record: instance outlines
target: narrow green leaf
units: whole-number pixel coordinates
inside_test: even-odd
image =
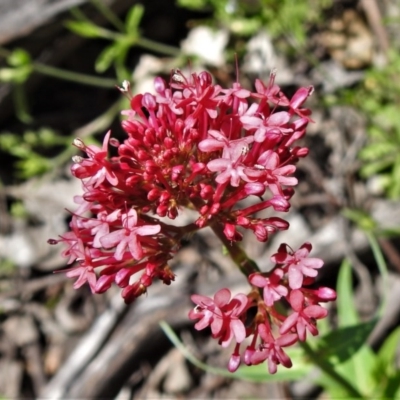
[[[131,8],[128,13],[126,19],[126,31],[131,34],[133,33],[137,35],[139,26],[144,13],[144,9],[143,5],[139,4],[137,4]]]
[[[384,170],[392,165],[394,160],[393,158],[388,158],[390,159],[384,159],[373,162],[369,162],[369,163],[365,165],[360,169],[360,173],[363,178],[366,178],[378,173],[379,172]]]
[[[104,49],[100,54],[96,60],[95,64],[95,68],[96,72],[101,73],[105,72],[112,64],[118,55],[119,49],[115,42],[105,48]]]
[[[337,290],[338,294],[337,298],[338,318],[339,328],[347,327],[357,325],[359,321],[359,317],[355,308],[353,299],[352,280],[352,273],[351,266],[348,260],[346,258],[342,263],[339,273],[337,285]]]
[[[356,209],[344,208],[342,211],[342,215],[356,224],[361,230],[366,231],[370,231],[376,228],[377,224],[375,220],[367,213],[365,211]]]
[[[390,376],[386,383],[385,388],[382,394],[381,398],[384,399],[388,399],[399,400],[400,398],[400,371],[397,371],[394,375]]]
[[[381,347],[377,355],[377,360],[375,372],[379,380],[386,376],[394,374],[396,370],[394,363],[396,352],[397,347],[400,341],[400,327],[396,328],[385,341]]]
[[[359,351],[366,341],[376,324],[377,320],[375,319],[371,321],[362,323],[356,325],[343,327],[333,331],[322,337],[318,340],[318,344],[315,350],[317,354],[324,358],[330,358],[334,364],[342,363],[346,361]]]
[[[337,365],[336,369],[338,373],[345,377],[354,384],[361,393],[367,394],[371,392],[376,385],[372,372],[376,357],[370,348],[364,343],[346,362]],[[339,272],[337,287],[338,297],[337,303],[338,309],[338,320],[340,328],[356,326],[359,324],[359,317],[355,307],[353,297],[351,265],[348,260],[344,260]]]
[[[99,38],[104,37],[102,33],[101,28],[96,25],[86,21],[68,21],[64,24],[68,29],[80,36],[87,38]]]

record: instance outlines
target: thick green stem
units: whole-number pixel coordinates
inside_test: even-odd
[[[231,257],[243,274],[247,277],[251,274],[256,272],[260,272],[260,270],[256,263],[248,257],[245,251],[235,242],[229,241],[225,235],[223,231],[222,225],[215,223],[209,226],[222,242],[229,253]]]

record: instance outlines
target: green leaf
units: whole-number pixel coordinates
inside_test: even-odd
[[[396,328],[385,341],[377,354],[377,360],[376,365],[374,371],[378,380],[397,373],[394,362],[395,360],[396,350],[400,340],[400,327]]]
[[[356,224],[361,230],[366,231],[371,231],[376,229],[377,228],[377,224],[375,220],[367,213],[365,211],[356,209],[344,208],[342,211],[342,215],[346,217],[348,219]]]
[[[17,67],[26,65],[31,63],[31,58],[29,53],[23,49],[19,48],[18,48],[14,50],[13,50],[11,54],[7,57],[7,62],[10,66]]]
[[[358,352],[364,344],[378,321],[375,319],[371,321],[362,323],[356,325],[343,327],[333,331],[324,336],[319,339],[315,352],[325,359],[330,358],[332,363],[336,364],[345,362]]]
[[[50,170],[51,170],[52,166],[51,162],[47,159],[33,152],[29,157],[16,162],[16,166],[18,170],[18,175],[23,178],[26,179],[43,174]]]
[[[372,373],[372,370],[375,363],[376,357],[370,348],[364,343],[347,361],[336,366],[337,372],[354,384],[361,393],[368,394],[377,386]],[[352,275],[351,266],[348,260],[344,260],[341,266],[339,273],[337,287],[338,296],[337,297],[338,319],[338,323],[341,328],[359,325],[359,317],[354,304],[352,285]],[[364,335],[366,334],[367,328],[372,329],[371,327],[360,327],[365,330]],[[363,336],[360,330],[359,332],[360,336]]]
[[[131,8],[128,13],[126,20],[126,31],[131,34],[134,33],[137,35],[139,26],[144,13],[144,9],[143,5],[139,4],[137,4]]]
[[[396,199],[400,197],[400,178],[399,180],[400,174],[400,157],[397,157],[397,158],[394,164],[391,174],[392,180],[391,184],[388,189],[388,194],[391,199]]]
[[[87,38],[99,38],[104,37],[103,33],[101,28],[94,24],[86,21],[67,21],[65,24],[68,29],[80,36]]]
[[[391,167],[394,161],[394,158],[385,158],[387,159],[377,160],[379,161],[370,162],[367,164],[361,167],[360,171],[360,175],[364,178],[367,178],[387,169]]]
[[[396,154],[396,149],[394,148],[392,143],[388,142],[383,142],[379,143],[375,143],[371,145],[365,147],[361,150],[359,154],[361,159],[364,161],[368,161],[378,159],[388,154]]]
[[[178,6],[193,10],[200,10],[206,7],[207,3],[205,0],[178,0]]]
[[[346,258],[342,263],[339,272],[337,286],[337,292],[338,294],[337,299],[338,319],[338,323],[339,327],[346,327],[355,325],[359,323],[359,318],[357,312],[355,308],[353,299],[352,278],[352,271],[350,263]]]
[[[13,68],[1,68],[0,71],[0,81],[20,84],[26,81],[29,77],[32,72],[32,66],[29,64],[24,66]]]
[[[399,400],[400,398],[400,371],[397,371],[394,375],[390,376],[387,382],[381,397],[383,399],[390,399]]]
[[[96,60],[95,64],[95,68],[96,72],[101,73],[105,72],[112,64],[117,57],[120,51],[119,46],[115,43],[114,43],[110,45],[104,48],[104,49],[100,54]]]

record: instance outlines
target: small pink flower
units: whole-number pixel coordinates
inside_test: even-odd
[[[246,338],[246,330],[241,318],[242,318],[248,304],[248,299],[246,295],[242,294],[238,294],[231,299],[231,293],[229,289],[223,288],[214,295],[214,300],[204,296],[196,295],[191,296],[192,301],[197,305],[194,310],[190,311],[189,316],[190,320],[199,319],[195,326],[198,331],[210,326],[213,338],[220,338],[220,344],[226,348],[234,337],[237,343],[241,343]]]
[[[86,248],[84,252],[85,254],[84,259],[80,260],[79,265],[70,269],[66,271],[66,276],[72,278],[77,277],[77,279],[73,285],[74,289],[78,289],[86,283],[88,283],[93,294],[96,292],[96,283],[97,279],[92,262],[90,254],[90,250]]]
[[[122,260],[126,249],[128,249],[135,260],[140,260],[143,256],[143,251],[140,242],[140,236],[154,235],[160,232],[160,225],[146,225],[138,226],[138,217],[136,212],[134,209],[130,209],[127,214],[122,214],[121,219],[123,223],[123,228],[112,232],[102,237],[100,241],[103,247],[107,249],[116,246],[116,248],[114,256],[116,260]]]
[[[258,94],[253,94],[254,97],[259,98],[267,102],[270,102],[277,105],[282,106],[289,106],[289,101],[286,97],[282,92],[279,86],[275,84],[275,78],[276,74],[274,71],[270,74],[270,78],[267,86],[261,80],[257,79],[255,81],[255,87]]]
[[[78,161],[70,168],[73,175],[80,179],[84,179],[88,178],[85,183],[90,186],[97,187],[106,180],[112,185],[115,185],[119,182],[117,177],[112,169],[112,164],[107,160],[108,146],[109,139],[112,131],[108,131],[104,138],[102,147],[101,149],[94,145],[87,146],[79,139],[75,139],[74,143],[76,146],[87,154],[88,158],[85,159],[77,158]]]
[[[258,333],[263,341],[251,356],[251,364],[254,365],[260,364],[266,360],[268,361],[268,369],[270,374],[275,374],[277,371],[277,365],[281,364],[287,368],[292,367],[292,362],[288,355],[283,351],[282,347],[286,347],[294,344],[297,340],[297,334],[285,334],[276,339],[273,336],[270,327],[264,324],[260,324],[258,327]]]
[[[278,301],[281,297],[285,297],[288,293],[288,289],[284,286],[281,283],[284,272],[281,268],[276,268],[266,277],[259,273],[254,273],[249,276],[249,282],[256,287],[263,288],[263,296],[265,304],[269,307],[273,306],[274,302]]]
[[[283,323],[280,328],[280,333],[283,334],[290,332],[294,328],[298,335],[300,341],[305,341],[306,337],[306,329],[314,336],[318,335],[318,330],[316,326],[316,320],[321,319],[326,317],[328,313],[326,309],[316,304],[308,306],[305,305],[304,296],[300,289],[291,291],[289,298],[290,305],[294,311]]]
[[[261,143],[267,140],[270,144],[276,144],[285,135],[292,133],[293,129],[288,125],[290,118],[290,114],[284,110],[273,114],[266,118],[262,117],[247,115],[243,115],[240,119],[245,129],[254,130],[254,141]],[[249,112],[253,111],[250,107]]]
[[[282,264],[284,268],[288,269],[289,286],[293,289],[299,289],[303,283],[304,276],[311,277],[316,277],[319,272],[315,271],[323,266],[323,260],[316,258],[307,258],[312,248],[310,243],[306,242],[295,252],[288,250],[288,245],[283,244],[279,247],[278,252],[271,257],[272,261],[278,264]]]

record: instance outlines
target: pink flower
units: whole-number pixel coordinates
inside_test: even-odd
[[[275,78],[276,74],[274,70],[270,75],[270,79],[267,86],[260,80],[256,79],[255,83],[255,87],[258,94],[253,94],[254,97],[259,98],[266,102],[270,102],[277,105],[282,106],[289,106],[289,101],[286,97],[282,92],[279,86],[275,84]]]
[[[220,344],[226,348],[234,337],[237,343],[241,343],[246,338],[246,330],[241,318],[246,310],[248,303],[248,299],[246,295],[242,294],[238,294],[231,299],[231,293],[229,289],[225,288],[218,291],[214,296],[214,300],[204,296],[196,295],[191,296],[192,301],[197,305],[195,309],[190,311],[189,316],[190,320],[199,319],[195,326],[198,331],[210,326],[211,328],[213,338],[219,338]]]
[[[97,281],[96,275],[94,271],[90,254],[90,250],[86,248],[84,252],[85,255],[83,260],[80,260],[79,265],[70,269],[66,271],[66,276],[71,278],[76,277],[78,278],[73,285],[74,289],[78,289],[86,283],[88,283],[93,294],[96,292],[96,279]]]
[[[135,260],[140,260],[143,256],[143,251],[140,242],[140,236],[154,235],[160,232],[160,225],[146,225],[138,226],[138,218],[137,213],[134,209],[130,209],[127,214],[122,214],[121,219],[124,227],[101,237],[100,241],[103,247],[107,249],[117,246],[116,247],[114,256],[116,260],[122,260],[126,249],[128,249]]]
[[[280,328],[280,333],[283,334],[287,333],[293,329],[295,329],[301,342],[306,340],[306,329],[314,336],[318,335],[318,330],[316,326],[316,320],[327,317],[328,311],[319,305],[315,305],[306,306],[304,299],[304,296],[301,290],[295,289],[290,293],[289,300],[291,306],[294,311],[283,323]]]
[[[323,260],[316,258],[307,258],[312,248],[310,243],[306,242],[295,252],[288,250],[288,246],[286,244],[282,244],[279,248],[277,253],[272,256],[271,259],[275,263],[283,265],[283,268],[288,269],[289,286],[293,289],[299,289],[303,283],[304,276],[311,277],[316,277],[319,272],[315,271],[323,266]]]
[[[240,119],[245,129],[254,130],[254,141],[261,143],[267,140],[272,145],[274,145],[282,139],[283,135],[287,135],[293,132],[293,129],[288,125],[290,118],[290,114],[284,110],[270,115],[266,118],[262,116],[243,115]],[[247,114],[252,112],[255,110],[250,107]]]
[[[267,150],[260,155],[254,167],[251,171],[246,171],[249,176],[253,178],[258,177],[258,180],[264,183],[270,189],[274,196],[281,198],[283,195],[283,191],[282,186],[295,186],[298,182],[296,178],[287,176],[294,173],[297,168],[293,165],[286,165],[282,166],[279,157],[277,153],[271,150]]]
[[[213,172],[220,172],[215,179],[217,183],[222,184],[230,180],[230,184],[235,187],[238,187],[241,179],[247,182],[252,180],[245,174],[245,167],[242,161],[249,150],[249,146],[254,140],[253,136],[248,136],[234,140],[230,140],[219,131],[211,130],[207,133],[213,138],[206,139],[199,143],[199,150],[206,152],[216,151],[222,149],[223,149],[221,158],[216,158],[207,163],[207,168]]]
[[[282,297],[287,296],[288,292],[287,288],[281,284],[284,272],[281,268],[276,268],[269,273],[267,277],[262,276],[265,274],[256,273],[249,275],[249,282],[256,287],[263,288],[263,296],[265,304],[269,307],[273,306],[274,302],[278,301]]]
[[[117,177],[112,169],[112,164],[107,160],[108,146],[109,139],[112,131],[108,131],[103,140],[103,145],[101,149],[94,145],[87,146],[79,139],[75,139],[74,144],[80,149],[86,153],[88,157],[87,159],[76,158],[77,162],[71,167],[72,174],[80,179],[88,178],[86,184],[94,187],[98,186],[106,180],[112,185],[115,185],[119,182]]]
[[[268,360],[268,369],[270,374],[275,374],[277,371],[277,365],[281,364],[287,368],[291,368],[292,364],[291,360],[287,354],[283,351],[282,347],[286,347],[294,344],[297,340],[297,334],[285,334],[276,339],[272,336],[271,328],[267,325],[261,323],[258,327],[258,333],[262,340],[262,342],[257,350],[252,354],[250,359],[251,365],[256,365]]]

